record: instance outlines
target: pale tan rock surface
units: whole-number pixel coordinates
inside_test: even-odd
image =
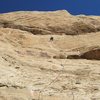
[[[100,100],[100,61],[98,60],[76,59],[66,59],[70,55],[80,55],[90,50],[94,50],[94,48],[100,48],[100,34],[99,30],[100,26],[100,17],[92,16],[73,16],[66,11],[57,11],[55,12],[16,12],[5,14],[0,14],[0,100]],[[54,40],[50,41],[51,35]]]
[[[62,11],[48,12],[23,12],[25,11],[21,12],[17,12],[5,14],[0,15],[0,27],[4,27],[18,29],[30,32],[33,34],[63,34],[70,35],[90,33],[92,32],[96,32],[100,31],[100,21],[98,17],[89,16],[91,17],[83,16],[74,16],[70,15],[67,11],[63,10]]]

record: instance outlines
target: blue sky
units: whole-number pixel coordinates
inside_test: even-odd
[[[65,9],[69,11],[70,13],[75,15],[79,14],[94,15],[100,15],[100,0],[0,0],[0,13],[2,13],[14,11],[27,10],[25,11],[30,10],[31,10],[35,11],[33,10],[45,11],[60,10]]]

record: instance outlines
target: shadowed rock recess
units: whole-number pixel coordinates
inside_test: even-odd
[[[64,10],[60,11],[43,12],[33,11],[23,11],[0,14],[0,100],[100,100],[100,44],[100,16],[90,16],[80,15],[74,16]]]
[[[100,60],[100,49],[94,49],[96,50],[91,50],[87,52],[86,52],[80,56],[81,58],[86,59],[91,59]]]
[[[87,59],[87,60],[100,60],[100,47],[88,47],[88,48],[86,48],[87,50],[86,51],[84,49],[83,52],[80,53],[80,54],[77,55],[77,54],[75,55],[75,54],[69,55],[67,56],[67,59]],[[81,51],[81,50],[80,51]]]

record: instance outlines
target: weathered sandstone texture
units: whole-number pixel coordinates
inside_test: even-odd
[[[88,16],[82,15],[74,16],[70,14],[67,11],[63,10],[62,11],[48,12],[29,12],[31,11],[23,12],[25,11],[0,14],[0,100],[100,100],[100,16]],[[53,40],[49,39],[53,36]]]

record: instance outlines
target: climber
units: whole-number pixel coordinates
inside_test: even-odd
[[[50,37],[50,41],[53,41],[55,39],[52,37]]]

